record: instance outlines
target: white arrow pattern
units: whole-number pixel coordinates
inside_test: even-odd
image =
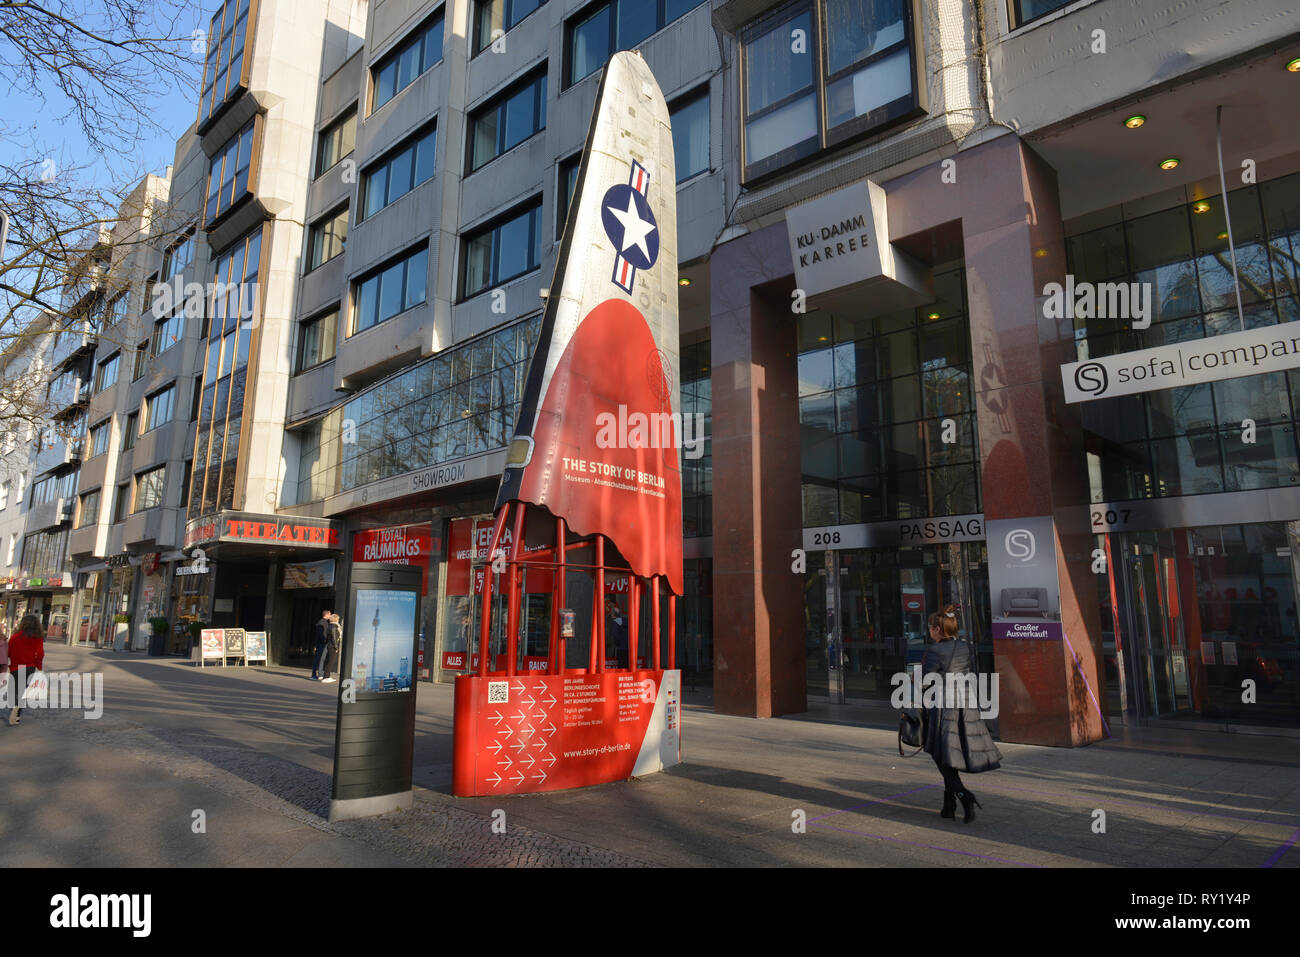
[[[545,681],[537,681],[530,687],[522,680],[514,679],[511,686],[519,706],[517,712],[508,717],[498,708],[488,719],[494,727],[496,737],[486,748],[492,755],[501,758],[495,762],[499,770],[484,779],[495,789],[505,782],[513,791],[528,781],[538,785],[545,783],[559,760],[557,755],[548,750],[559,730],[548,711],[560,702],[555,693]],[[515,751],[514,758],[503,751]],[[518,737],[511,743],[517,731]]]

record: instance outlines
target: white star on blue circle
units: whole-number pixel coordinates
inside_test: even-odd
[[[620,254],[637,269],[649,269],[657,260],[659,249],[659,238],[657,224],[646,198],[628,184],[617,184],[607,191],[602,201],[602,223],[607,234]]]

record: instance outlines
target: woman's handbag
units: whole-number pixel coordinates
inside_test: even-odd
[[[924,746],[924,722],[922,713],[915,709],[903,709],[900,714],[898,737],[898,746],[899,754],[905,757],[913,756],[921,751]],[[909,755],[903,749],[904,745],[916,748]]]

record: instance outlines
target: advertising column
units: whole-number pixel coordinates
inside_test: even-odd
[[[417,650],[421,571],[413,567],[362,564],[353,566],[345,616],[330,821],[385,813],[411,806],[415,705],[413,667]]]

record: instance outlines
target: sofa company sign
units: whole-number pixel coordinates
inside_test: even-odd
[[[1300,367],[1300,321],[1218,336],[1066,364],[1061,367],[1066,402],[1072,403],[1173,388]]]

